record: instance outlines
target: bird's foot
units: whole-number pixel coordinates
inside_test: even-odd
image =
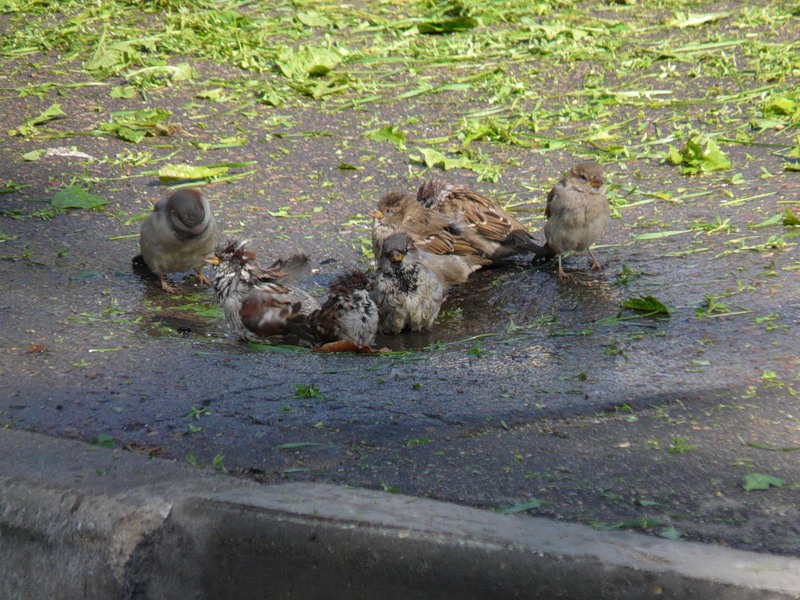
[[[197,276],[200,282],[208,286],[213,287],[213,282],[205,276],[202,272],[198,271],[196,272]]]
[[[162,274],[159,274],[160,279],[161,287],[164,292],[172,294],[177,293],[178,290],[175,287],[168,283]]]
[[[604,267],[597,259],[591,251],[590,249],[586,251],[589,253],[591,269],[596,270],[602,270]]]

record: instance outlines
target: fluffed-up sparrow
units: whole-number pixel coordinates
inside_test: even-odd
[[[588,251],[592,268],[598,270],[604,268],[591,251],[590,247],[602,234],[610,219],[610,207],[607,200],[602,167],[596,162],[581,162],[571,167],[548,194],[545,213],[547,221],[544,227],[546,243],[538,258],[547,258],[558,257],[558,274],[560,278],[568,277],[561,266],[562,253]]]
[[[380,330],[387,333],[398,333],[406,331],[420,331],[430,328],[438,315],[445,296],[445,291],[438,278],[421,260],[419,251],[415,246],[413,240],[403,231],[388,236],[383,242],[377,264],[377,271],[372,282],[371,295],[379,311]]]
[[[266,269],[257,264],[255,252],[248,247],[246,241],[227,240],[219,243],[215,248],[214,255],[208,258],[207,262],[215,267],[214,293],[217,303],[223,310],[227,322],[239,338],[246,341],[265,342],[280,342],[296,344],[300,342],[290,330],[287,322],[301,315],[307,315],[320,308],[318,302],[309,294],[300,288],[282,284],[280,280],[287,275],[283,268],[285,261],[279,259]]]
[[[194,270],[203,283],[211,285],[210,281],[199,271],[205,260],[213,250],[215,240],[216,224],[208,202],[200,191],[186,188],[178,190],[157,202],[153,207],[153,211],[142,224],[140,235],[141,256],[148,268],[159,277],[162,289],[169,293],[175,293],[176,289],[165,280],[166,274]]]
[[[462,237],[459,227],[446,217],[426,208],[409,195],[399,192],[389,192],[380,199],[377,211],[370,214],[374,217],[372,236],[373,252],[377,262],[383,253],[383,246],[388,237],[399,232],[407,233],[416,249],[417,260],[434,272],[446,291],[450,286],[464,283],[471,273],[485,265],[490,264],[492,260],[482,255],[480,251]]]
[[[423,206],[441,214],[460,227],[460,235],[483,255],[495,263],[511,256],[524,253],[541,252],[541,245],[537,244],[525,225],[509,213],[496,202],[472,190],[468,186],[452,184],[443,179],[435,177],[423,182],[418,189],[417,200]]]
[[[329,285],[329,295],[320,308],[305,316],[295,317],[290,324],[297,335],[317,346],[339,341],[350,341],[358,347],[371,346],[375,342],[379,321],[378,310],[368,291],[369,283],[368,277],[362,270],[352,269],[337,276]]]

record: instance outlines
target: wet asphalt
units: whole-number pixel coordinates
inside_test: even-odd
[[[0,425],[91,442],[266,482],[329,481],[500,509],[540,500],[530,513],[618,528],[630,528],[759,550],[800,554],[796,496],[800,478],[795,451],[800,445],[800,413],[793,390],[800,385],[800,286],[796,228],[765,220],[800,202],[798,173],[786,171],[784,158],[768,153],[751,162],[748,147],[725,147],[744,182],[735,186],[722,175],[687,178],[665,162],[605,160],[611,200],[626,198],[597,249],[606,269],[593,273],[582,255],[564,261],[572,280],[558,281],[553,264],[531,267],[524,258],[480,273],[448,299],[441,319],[430,333],[381,338],[378,343],[394,351],[383,355],[330,355],[244,344],[233,338],[213,310],[212,293],[189,277],[179,282],[180,296],[167,297],[154,281],[132,270],[140,216],[166,191],[154,175],[128,178],[106,159],[123,150],[119,140],[91,137],[25,139],[13,137],[0,147],[0,180],[20,185],[0,196],[0,370]],[[335,120],[309,106],[296,109],[294,131],[325,129],[330,135],[260,138],[235,158],[256,161],[255,176],[206,188],[219,223],[228,234],[249,238],[265,261],[303,250],[312,260],[300,282],[316,294],[343,267],[372,265],[360,248],[369,231],[368,212],[386,188],[414,189],[424,173],[419,167],[410,178],[407,156],[386,145],[379,169],[340,170],[342,160],[358,164],[357,113],[339,113]],[[576,157],[556,150],[544,156],[520,151],[518,168],[493,185],[461,172],[447,173],[491,196],[512,199],[535,233],[540,231],[545,192]],[[72,210],[44,218],[31,215],[46,207],[53,192],[78,176],[101,178],[91,191],[110,201],[103,211]],[[111,103],[105,91],[89,90],[60,100],[70,118],[55,123],[55,128],[81,129],[92,106]],[[176,89],[157,97],[193,135],[191,90]],[[14,124],[18,111],[35,114],[53,98],[16,99],[4,96],[0,121]],[[75,145],[97,160],[50,156],[31,163],[20,157],[34,148]],[[622,308],[624,300],[651,295],[671,309],[671,315],[643,316]],[[747,493],[741,481],[750,472],[768,473],[784,480],[784,488]],[[235,119],[216,113],[203,115],[218,136],[236,132]],[[719,216],[733,227],[710,233],[686,225]],[[29,64],[6,79],[9,87],[45,67]],[[271,216],[287,205],[303,218]],[[648,240],[635,235],[657,232],[685,232]],[[647,194],[666,192],[683,201],[664,201]],[[258,105],[251,109],[265,120],[273,109]]]

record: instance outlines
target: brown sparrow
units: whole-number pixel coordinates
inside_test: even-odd
[[[206,262],[215,266],[214,294],[217,304],[223,309],[226,321],[240,339],[247,341],[297,343],[295,336],[287,325],[290,320],[302,315],[307,315],[320,308],[318,302],[304,290],[282,284],[280,280],[286,276],[283,260],[278,260],[265,270],[256,262],[256,253],[247,247],[247,241],[221,241]]]
[[[546,242],[538,258],[547,258],[558,257],[558,274],[561,279],[568,276],[562,269],[561,257],[564,252],[577,251],[588,251],[592,268],[598,270],[604,268],[593,254],[590,247],[602,234],[610,219],[610,208],[607,200],[603,174],[601,166],[594,162],[581,162],[572,167],[552,189],[548,194],[545,213],[547,220],[544,229]]]
[[[419,251],[410,237],[404,232],[390,234],[384,241],[377,265],[377,271],[372,282],[371,295],[379,311],[380,330],[387,333],[399,333],[405,331],[419,331],[430,328],[439,313],[441,305],[445,297],[445,291],[436,275],[422,262]]]
[[[142,258],[149,269],[159,277],[162,289],[169,293],[175,293],[176,289],[165,280],[166,273],[181,272],[195,270],[202,283],[212,284],[200,271],[205,259],[213,250],[215,238],[216,226],[209,204],[200,191],[193,189],[179,189],[155,204],[152,213],[143,223],[140,234],[140,246]]]
[[[459,227],[448,218],[426,208],[409,196],[400,192],[388,192],[379,202],[377,211],[371,213],[374,219],[372,236],[373,252],[377,262],[383,253],[383,246],[387,238],[394,233],[403,232],[410,237],[417,251],[418,260],[435,274],[446,291],[450,286],[464,283],[472,272],[484,265],[490,264],[491,260],[485,257],[472,245],[462,237]]]
[[[320,308],[308,315],[293,319],[293,324],[298,326],[294,331],[301,337],[308,340],[315,345],[322,345],[339,341],[349,341],[358,347],[370,346],[374,343],[378,330],[378,310],[368,291],[369,279],[363,271],[352,269],[336,277],[329,285],[329,295]]]
[[[462,185],[456,185],[439,178],[432,178],[423,182],[418,189],[417,200],[421,205],[441,214],[460,227],[460,235],[484,256],[489,258],[493,263],[517,254],[533,252],[541,252],[541,246],[535,242],[533,237],[524,225],[494,201]]]

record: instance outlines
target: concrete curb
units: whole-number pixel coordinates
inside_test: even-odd
[[[322,598],[652,598],[800,598],[800,560],[619,532],[599,532],[584,526],[518,516],[508,516],[424,499],[317,484],[263,486],[128,453],[16,431],[0,431],[0,598],[250,598],[273,597]]]

